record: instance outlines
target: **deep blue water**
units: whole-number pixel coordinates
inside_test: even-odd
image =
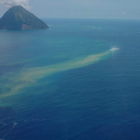
[[[0,31],[0,117],[0,139],[9,140],[94,140],[139,140],[140,136],[139,129],[140,131],[140,21],[134,20],[124,20],[78,19],[44,19],[50,28],[49,30],[12,31]],[[113,47],[115,50],[111,51]]]

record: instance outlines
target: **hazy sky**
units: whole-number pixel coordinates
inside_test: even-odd
[[[60,18],[114,18],[136,19],[140,19],[140,0],[29,0],[29,2],[28,4],[28,0],[0,0],[0,2],[3,2],[3,4],[0,4],[0,17],[2,16],[4,12],[9,8],[2,5],[7,2],[7,4],[11,3],[13,1],[17,3],[15,4],[19,4],[20,2],[27,7],[29,6],[31,7],[30,11],[39,17],[49,17],[55,18],[53,17]]]

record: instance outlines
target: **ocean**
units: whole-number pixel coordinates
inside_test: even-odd
[[[47,30],[9,31],[0,30],[0,140],[140,140],[140,135],[139,131],[140,127],[140,20],[92,19],[54,19],[48,18],[44,20],[50,28]]]

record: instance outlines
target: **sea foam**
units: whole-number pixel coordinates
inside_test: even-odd
[[[114,47],[110,49],[111,52],[118,51],[120,49],[118,48]]]

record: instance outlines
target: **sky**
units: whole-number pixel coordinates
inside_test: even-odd
[[[11,6],[16,5],[20,5],[20,4],[31,12],[35,14],[37,16],[41,18],[95,18],[114,19],[140,19],[140,0],[0,0],[0,18],[6,11]]]

